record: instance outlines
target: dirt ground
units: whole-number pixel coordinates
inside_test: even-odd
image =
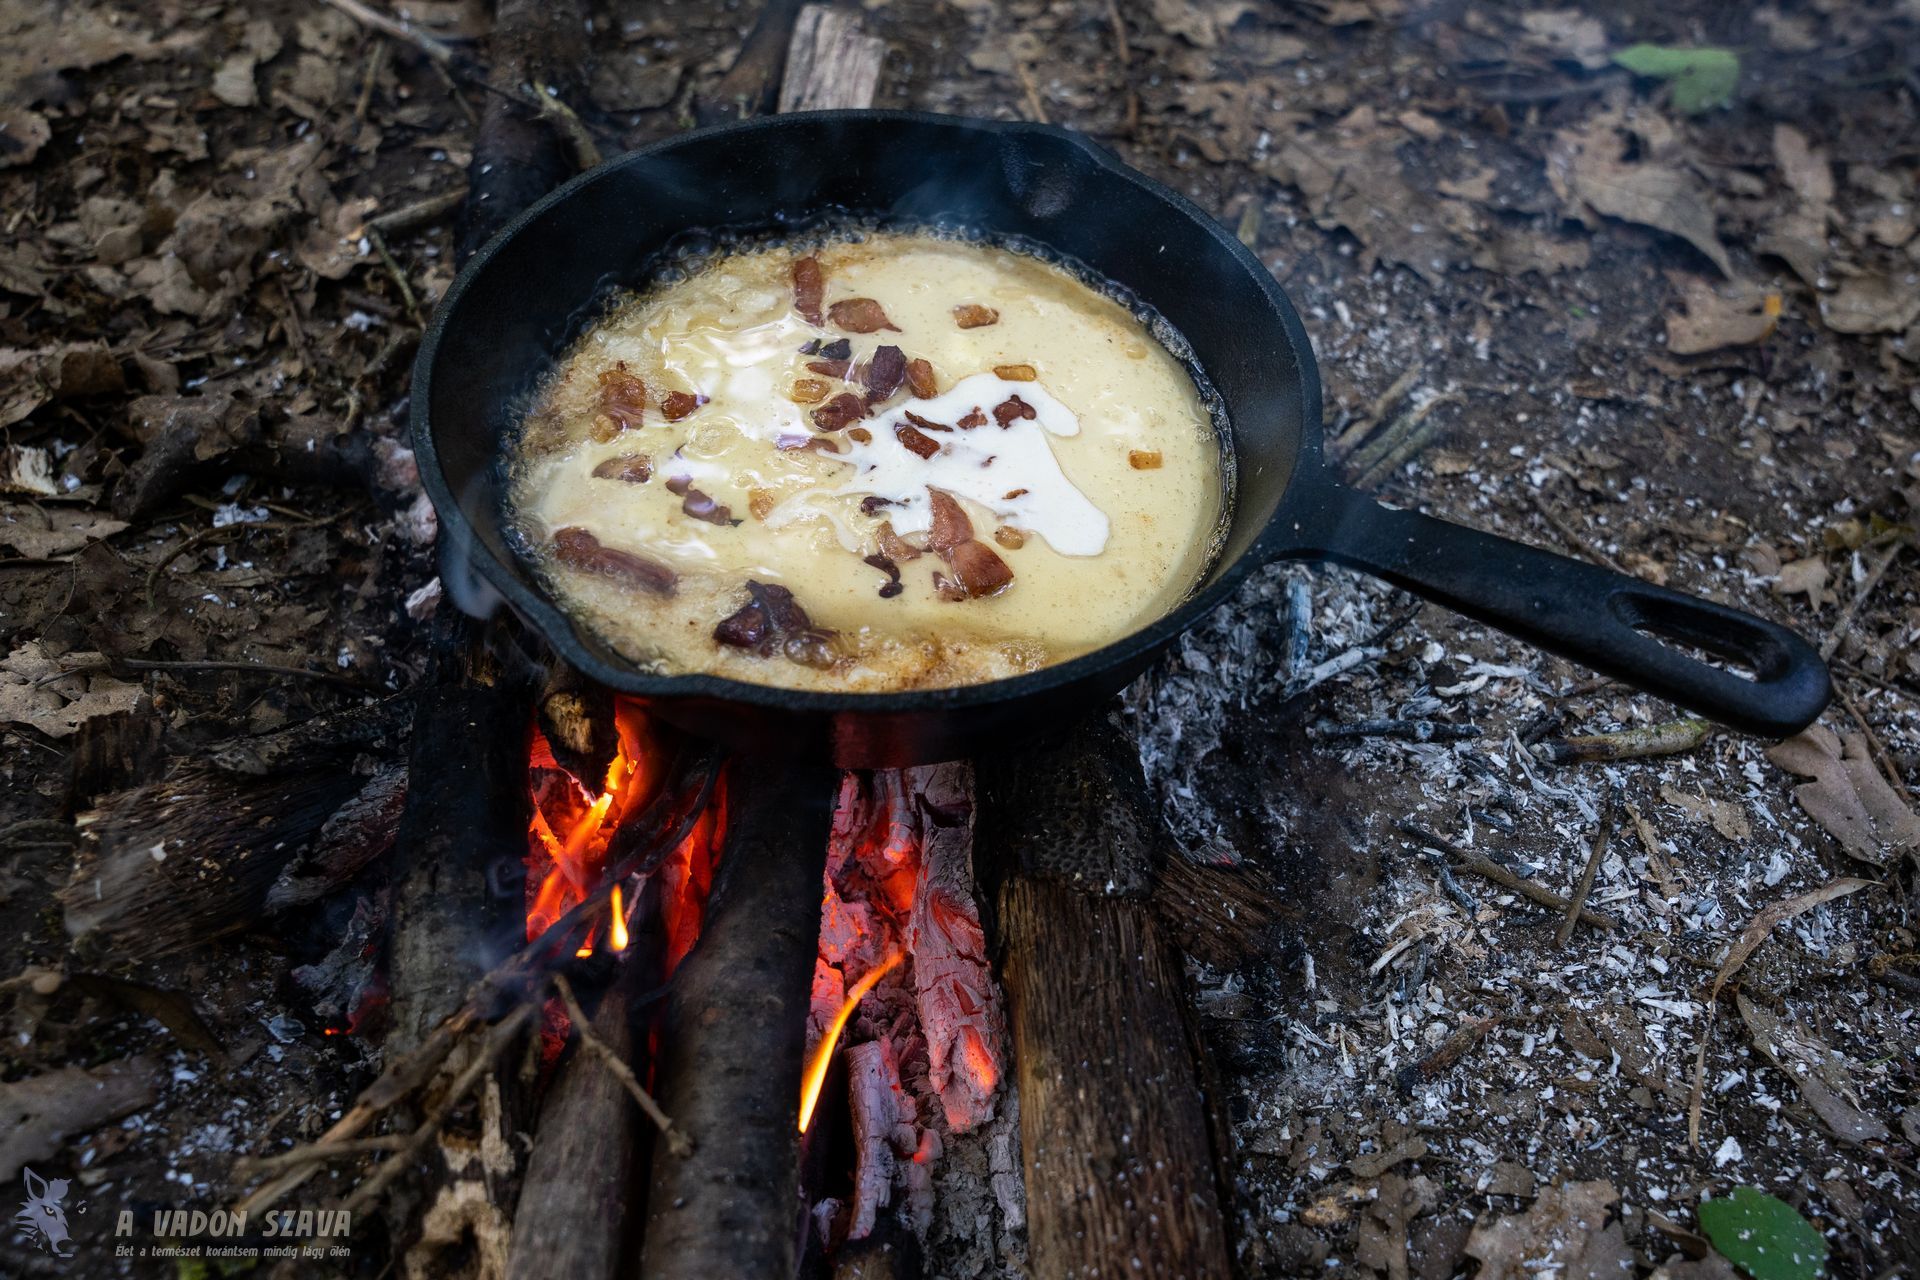
[[[1239,1144],[1235,1244],[1243,1274],[1570,1275],[1728,1273],[1701,1237],[1700,1205],[1751,1185],[1782,1199],[1823,1234],[1832,1276],[1907,1274],[1920,1210],[1914,779],[1920,775],[1920,189],[1920,6],[1904,3],[1592,5],[1585,10],[1410,0],[868,2],[861,20],[891,45],[879,105],[1061,122],[1087,132],[1238,229],[1298,303],[1323,368],[1329,436],[1349,478],[1388,501],[1597,561],[1783,621],[1830,648],[1840,700],[1786,749],[1725,732],[1663,757],[1553,766],[1537,743],[1671,722],[1675,709],[1345,571],[1270,568],[1128,695],[1148,772],[1187,855],[1269,883],[1282,924],[1268,949],[1192,975]],[[367,220],[462,188],[481,94],[329,7],[287,0],[114,5],[0,0],[0,774],[0,973],[7,981],[0,1182],[23,1163],[63,1178],[79,1263],[54,1260],[19,1234],[0,1245],[7,1274],[150,1273],[110,1254],[114,1214],[231,1202],[233,1158],[321,1130],[376,1069],[377,1051],[333,1026],[294,977],[346,932],[352,894],[165,959],[69,942],[59,901],[100,764],[84,747],[102,716],[144,717],[173,756],[410,687],[424,667],[433,532],[404,455],[407,372],[423,316],[452,279],[450,215],[380,237]],[[608,154],[688,127],[690,99],[731,63],[752,5],[623,1],[595,5],[592,131]],[[1557,938],[1562,915],[1469,871],[1440,839],[1568,893],[1604,831],[1588,903],[1614,924]],[[419,0],[406,9],[426,29],[483,59],[487,5]],[[1703,64],[1613,57],[1637,45],[1734,51]],[[1432,741],[1376,736],[1379,719],[1443,725]],[[195,423],[190,458],[157,458],[178,421]],[[375,1275],[371,1252],[334,1267]]]

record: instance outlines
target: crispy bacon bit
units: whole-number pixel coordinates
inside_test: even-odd
[[[851,361],[847,359],[816,359],[808,362],[806,367],[812,372],[838,379],[845,379],[851,368]]]
[[[994,529],[994,540],[1000,545],[1010,550],[1020,549],[1025,543],[1025,535],[1020,531],[1010,526],[1002,525]]]
[[[831,360],[851,360],[852,351],[850,339],[842,337],[834,340],[818,347],[816,352],[821,358]]]
[[[719,643],[756,652],[763,657],[779,652],[795,663],[821,668],[833,664],[832,631],[815,626],[787,588],[748,580],[749,603],[717,624],[713,636]]]
[[[709,401],[709,397],[704,395],[673,390],[665,395],[661,405],[663,416],[670,422],[681,420]]]
[[[891,598],[900,594],[903,589],[899,567],[895,560],[882,552],[865,556],[862,561],[888,575],[889,581],[880,587],[878,591],[880,598]]]
[[[624,454],[605,459],[593,469],[592,474],[595,478],[611,479],[635,484],[648,482],[652,472],[650,459],[644,454]]]
[[[729,525],[732,520],[730,509],[727,505],[717,503],[712,497],[697,489],[689,488],[684,495],[682,509],[689,517],[718,525]]]
[[[749,511],[754,518],[764,520],[777,504],[777,497],[772,491],[761,488],[749,489]]]
[[[847,332],[865,334],[883,330],[899,332],[898,328],[889,321],[881,304],[874,299],[862,297],[842,300],[834,303],[828,308],[828,317],[833,325]]]
[[[1013,580],[1012,570],[993,550],[977,540],[970,540],[955,546],[947,559],[968,598],[978,598],[997,594]]]
[[[906,378],[913,395],[917,398],[926,399],[934,397],[937,393],[937,382],[930,362],[922,358],[917,358],[907,361]]]
[[[650,558],[604,545],[589,530],[579,527],[567,527],[556,531],[553,540],[555,558],[564,565],[614,579],[657,595],[672,596],[677,586],[677,574],[669,567]]]
[[[992,325],[998,322],[999,316],[997,310],[978,303],[968,303],[952,307],[952,313],[958,327],[963,330]]]
[[[861,397],[851,392],[843,392],[812,412],[812,421],[816,429],[822,431],[840,430],[865,416],[867,407]]]
[[[894,531],[890,521],[882,521],[875,533],[881,552],[897,562],[906,562],[916,559],[923,553],[921,548],[907,541]]]
[[[950,432],[952,428],[944,424],[938,423],[907,410],[902,410],[902,416],[915,426],[925,431]]]
[[[878,495],[868,495],[862,499],[860,506],[862,513],[869,516],[877,515],[881,507],[901,505],[898,501]]]
[[[665,487],[669,492],[679,496],[684,496],[689,490],[693,478],[686,474],[678,474],[669,477],[665,482]]]
[[[956,425],[962,429],[973,429],[986,425],[987,417],[977,405],[965,415],[958,420]]]
[[[794,261],[792,268],[792,277],[795,310],[809,323],[817,326],[823,323],[821,308],[824,286],[823,274],[818,260],[810,256]]]
[[[974,538],[974,531],[970,519],[958,500],[946,491],[929,486],[928,490],[932,513],[931,527],[928,537],[928,547],[945,557],[956,546]]]
[[[936,569],[931,576],[935,591],[940,599],[950,602],[960,602],[969,598],[965,588],[949,579],[940,571]]]
[[[1029,490],[1023,487],[1010,490],[1003,495],[1003,500],[1007,501],[1011,501],[1027,494]]]
[[[797,350],[800,355],[814,355],[820,351],[822,344],[822,339],[815,337],[802,344]]]
[[[870,403],[884,400],[893,394],[905,379],[906,361],[903,351],[898,346],[884,345],[877,348],[864,368],[864,382],[868,389],[867,397]]]
[[[817,403],[824,399],[830,389],[829,384],[822,380],[811,378],[795,379],[789,396],[795,403],[810,404]]]
[[[895,424],[895,434],[903,446],[923,459],[930,458],[939,452],[941,446],[933,439],[912,426],[904,424]]]
[[[1035,408],[1022,400],[1017,394],[993,408],[993,417],[1000,427],[1004,429],[1008,428],[1013,421],[1019,419],[1034,419],[1038,416]]]
[[[1161,452],[1157,450],[1130,450],[1128,456],[1130,466],[1136,470],[1146,470],[1160,468],[1163,460]]]
[[[591,438],[600,443],[606,443],[615,439],[623,429],[613,418],[603,413],[596,413],[593,418],[590,429]]]
[[[1008,381],[1018,381],[1029,382],[1037,379],[1037,372],[1033,366],[1026,364],[996,365],[993,370],[996,376]]]
[[[627,372],[623,364],[602,372],[598,378],[600,411],[623,429],[634,429],[642,425],[646,394],[645,384],[641,379]]]
[[[872,433],[863,427],[856,426],[848,429],[847,433],[849,438],[862,444],[870,443],[872,439]]]
[[[836,440],[828,436],[801,437],[794,435],[782,435],[776,439],[776,447],[782,451],[807,451],[822,453],[838,454],[842,452]]]

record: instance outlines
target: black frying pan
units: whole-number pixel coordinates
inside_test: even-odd
[[[1065,129],[895,112],[847,111],[786,115],[682,135],[605,163],[547,197],[472,258],[428,327],[413,376],[412,422],[423,481],[440,515],[443,574],[457,598],[483,578],[573,665],[610,687],[644,698],[666,719],[738,748],[867,768],[965,757],[1016,744],[1096,705],[1133,679],[1179,634],[1227,598],[1249,570],[1277,559],[1331,560],[1350,565],[1730,726],[1781,737],[1806,726],[1830,699],[1829,676],[1815,652],[1791,631],[1743,612],[1413,512],[1388,509],[1338,484],[1321,457],[1321,383],[1297,312],[1259,260],[1193,204]],[[609,285],[640,285],[661,247],[690,230],[802,225],[838,210],[954,225],[1044,244],[1139,296],[1184,335],[1224,405],[1238,477],[1223,548],[1187,604],[1108,648],[1029,675],[984,685],[893,694],[805,693],[704,675],[661,676],[644,672],[562,612],[504,536],[502,454],[532,387],[591,318]],[[1692,655],[1697,651],[1750,671],[1751,679]]]

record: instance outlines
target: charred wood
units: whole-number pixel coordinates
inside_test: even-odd
[[[68,761],[68,805],[74,809],[85,807],[101,796],[152,781],[159,777],[166,763],[164,746],[166,718],[153,708],[150,700],[143,699],[134,709],[91,718],[80,723]]]
[[[598,792],[618,749],[614,695],[603,686],[585,677],[568,664],[556,661],[537,702],[538,723],[556,762],[590,793]]]
[[[1257,956],[1276,954],[1290,925],[1299,924],[1299,913],[1288,905],[1279,885],[1257,868],[1246,864],[1231,867],[1197,863],[1176,854],[1165,859],[1153,888],[1153,904],[1164,926],[1178,938],[1180,949],[1209,965],[1222,970],[1234,970]]]
[[[696,122],[703,127],[773,113],[777,102],[790,43],[802,5],[800,0],[767,0],[735,60],[710,93],[701,95],[693,104]]]
[[[394,845],[406,795],[408,771],[402,762],[382,767],[323,823],[314,841],[282,871],[263,902],[268,912],[278,912],[315,903],[348,883],[366,866],[384,857]]]
[[[1156,1275],[1230,1275],[1230,1248],[1208,1109],[1190,1049],[1182,962],[1148,900],[1164,838],[1147,805],[1137,757],[1112,721],[1095,718],[1053,748],[981,764],[980,858],[998,873],[997,934],[1015,1044],[1033,1270],[1047,1276],[1103,1276],[1131,1266]]]
[[[736,769],[728,778],[729,832],[700,941],[676,972],[663,1023],[658,1095],[660,1105],[693,1140],[690,1154],[655,1151],[640,1274],[670,1280],[701,1280],[713,1276],[792,1276],[800,1234],[798,1108],[834,779],[821,769],[786,764]]]

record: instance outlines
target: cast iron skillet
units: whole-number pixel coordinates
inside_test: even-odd
[[[895,112],[847,111],[785,115],[681,135],[605,163],[542,200],[475,256],[457,278],[426,332],[413,379],[412,421],[422,478],[439,514],[444,580],[464,606],[488,583],[568,661],[603,684],[648,700],[663,718],[740,749],[870,768],[964,757],[1021,742],[1089,709],[1131,681],[1176,637],[1228,597],[1250,569],[1280,558],[1330,560],[1350,565],[1721,722],[1754,733],[1785,736],[1807,725],[1829,701],[1829,675],[1813,650],[1789,630],[1751,615],[1514,542],[1382,505],[1338,485],[1321,457],[1321,383],[1296,311],[1259,260],[1193,204],[1065,129]],[[650,675],[568,618],[504,537],[501,457],[531,388],[588,321],[607,285],[643,283],[655,252],[688,230],[802,225],[832,209],[954,225],[1049,246],[1138,295],[1183,334],[1225,406],[1238,481],[1221,551],[1186,605],[1098,652],[1018,678],[969,687],[890,694],[805,693],[704,675]],[[1752,672],[1751,680],[1687,653],[1699,650]]]

